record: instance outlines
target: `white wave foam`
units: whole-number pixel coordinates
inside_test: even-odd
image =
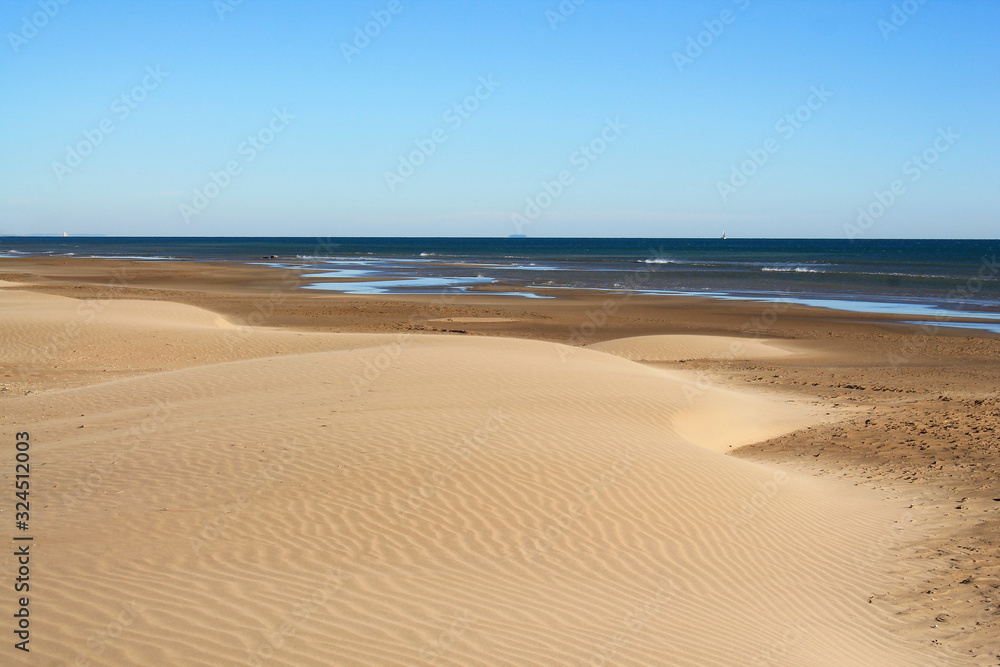
[[[826,273],[825,271],[804,267],[762,267],[760,271],[769,272],[785,272],[808,273]]]

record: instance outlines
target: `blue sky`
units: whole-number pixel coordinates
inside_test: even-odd
[[[1000,195],[1000,43],[1000,2],[931,0],[830,2],[742,0],[659,2],[578,0],[432,1],[182,0],[5,0],[0,7],[0,118],[0,234],[253,235],[631,236],[714,237],[722,231],[744,237],[996,238]]]

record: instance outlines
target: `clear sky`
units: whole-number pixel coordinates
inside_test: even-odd
[[[361,0],[4,0],[0,5],[0,234],[427,236],[614,236],[745,237],[997,238],[1000,204],[1000,4],[994,0],[906,0],[641,2],[626,0]]]

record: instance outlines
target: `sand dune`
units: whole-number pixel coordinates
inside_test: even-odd
[[[823,411],[775,393],[753,394],[745,390],[736,391],[719,386],[700,373],[663,371],[680,385],[685,405],[672,414],[672,426],[677,434],[700,446],[719,451],[726,451],[751,443],[761,441],[803,428],[821,420]],[[618,339],[589,345],[587,349],[600,351],[643,363],[657,363],[704,359],[750,359],[786,357],[795,353],[787,346],[782,347],[779,341],[706,335],[650,335]]]
[[[4,289],[0,285],[0,361],[17,389],[63,388],[108,379],[135,376],[151,372],[232,360],[323,350],[356,349],[390,343],[396,336],[374,334],[333,336],[240,325],[204,309],[173,302],[100,299],[87,301],[20,290]]]
[[[633,361],[660,362],[682,361],[696,359],[756,359],[788,356],[794,352],[782,346],[780,341],[749,338],[709,335],[646,335],[619,339],[591,344],[589,348],[611,353]]]
[[[335,335],[236,329],[207,311],[161,303],[117,302],[74,330],[72,349],[98,349],[80,362],[76,387],[2,398],[5,429],[31,430],[38,576],[33,595],[33,664],[163,664],[385,665],[440,664],[907,665],[950,664],[947,657],[894,633],[890,619],[867,601],[889,572],[869,546],[895,530],[898,508],[857,487],[804,477],[712,452],[816,419],[798,406],[734,392],[600,351],[526,340],[430,335]],[[41,369],[49,362],[24,352],[63,330],[77,304],[5,289],[0,292],[0,344]],[[100,362],[132,353],[134,376],[100,383]],[[685,341],[678,351],[661,339],[657,355],[684,356],[708,341]],[[195,361],[168,346],[205,356]]]

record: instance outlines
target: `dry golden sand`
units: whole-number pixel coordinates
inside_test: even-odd
[[[123,263],[9,263],[0,288],[3,437],[28,429],[32,439],[32,659],[6,646],[0,656],[18,664],[503,664],[858,665],[995,664],[997,660],[997,422],[997,340],[964,334],[923,339],[901,325],[871,326],[807,309],[782,310],[775,319],[760,305],[627,298],[583,341],[579,326],[601,303],[579,295],[545,304],[482,296],[456,302],[344,298],[291,291],[272,292],[273,275],[245,267],[131,266],[127,282],[108,278]],[[4,446],[5,488],[11,488],[13,451]],[[475,336],[427,332],[459,324]],[[16,564],[7,552],[2,577],[12,582]],[[1,609],[15,609],[7,583]],[[885,359],[909,349],[905,364]]]

